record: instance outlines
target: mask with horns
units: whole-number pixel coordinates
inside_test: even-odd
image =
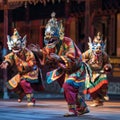
[[[89,43],[88,41],[89,49],[92,50],[94,54],[99,55],[104,51],[105,51],[106,45],[106,41],[107,40],[103,41],[103,37],[101,33],[99,31],[95,37],[94,36],[93,42],[89,36]]]
[[[62,23],[62,21],[57,21],[56,17],[55,19],[55,14],[54,11],[51,15],[52,18],[49,20],[45,28],[45,32],[44,41],[45,45],[50,48],[54,48],[57,43],[64,38],[64,29]]]
[[[7,42],[9,50],[12,50],[12,52],[17,53],[19,52],[26,47],[26,34],[22,39],[21,37],[16,29],[14,29],[14,32],[12,36],[10,37],[11,36],[7,35]]]

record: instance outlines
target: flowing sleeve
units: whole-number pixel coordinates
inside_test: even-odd
[[[77,48],[76,50],[76,47],[73,41],[71,39],[67,41],[62,45],[64,46],[64,50],[63,54],[60,55],[60,57],[62,60],[65,66],[65,68],[69,68],[68,69],[70,68],[71,70],[71,67],[76,66],[78,63],[80,59],[80,54],[81,54],[80,50],[79,52]]]
[[[11,67],[14,63],[14,54],[12,52],[10,53],[5,56],[4,57],[4,61],[9,63],[9,64]]]

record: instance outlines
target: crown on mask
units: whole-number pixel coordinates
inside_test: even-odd
[[[103,34],[102,36],[101,32],[98,32],[96,36],[95,36],[93,40],[89,37],[89,42],[88,43],[89,49],[93,50],[94,51],[98,48],[96,47],[101,47],[101,49],[103,52],[106,48],[106,40],[103,41]]]
[[[26,34],[22,39],[17,30],[18,29],[14,29],[13,35],[10,37],[11,36],[7,35],[7,42],[9,50],[11,50],[15,51],[15,52],[20,50],[21,49],[25,48],[26,44]],[[16,48],[19,48],[19,50],[17,49],[16,51]]]
[[[61,41],[64,37],[64,28],[62,22],[63,21],[57,21],[57,18],[56,20],[55,16],[56,15],[54,11],[51,15],[51,18],[48,22],[45,28],[45,37],[43,38],[47,39],[51,39],[49,38],[54,37],[61,39]]]
[[[18,32],[17,29],[14,29],[14,32],[12,36],[11,37],[12,40],[15,39],[17,40],[21,38],[21,37]]]
[[[102,36],[101,32],[98,32],[96,36],[94,38],[93,42],[97,42],[96,43],[98,42],[102,42],[103,40],[103,34]]]

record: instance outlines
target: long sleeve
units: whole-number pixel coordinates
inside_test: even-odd
[[[14,63],[14,54],[12,52],[10,53],[5,56],[4,55],[4,60],[10,64],[11,67]]]

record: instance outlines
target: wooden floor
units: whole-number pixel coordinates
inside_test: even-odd
[[[38,100],[36,101],[36,105],[33,107],[29,107],[28,108],[26,100],[21,103],[17,103],[17,101],[15,100],[0,100],[0,120],[120,120],[120,102],[118,101],[113,101],[105,102],[104,106],[98,107],[90,107],[91,101],[87,101],[86,103],[88,104],[90,111],[90,113],[85,114],[78,117],[63,117],[63,116],[67,111],[67,105],[65,101],[63,100],[57,100],[41,99],[43,100]]]

